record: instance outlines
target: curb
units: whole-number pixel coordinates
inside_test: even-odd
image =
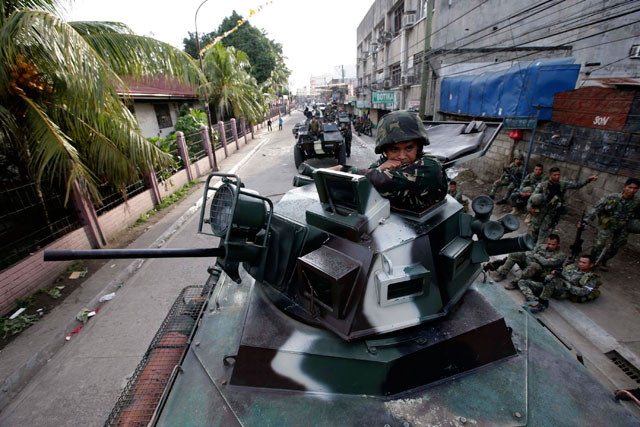
[[[0,385],[0,413],[22,390],[40,370],[66,343],[63,337],[78,326],[78,322],[75,317],[51,334],[52,338],[46,342],[37,350],[10,375],[4,379]],[[93,298],[85,305],[92,309],[101,307],[104,303],[100,303],[99,299],[103,296],[118,290],[120,283],[127,281],[137,273],[144,264],[147,259],[134,259],[125,269],[119,273]],[[174,234],[195,214],[199,211],[204,199],[201,197],[190,207],[163,233],[147,248],[162,248]],[[257,152],[261,148],[271,140],[268,136],[234,165],[227,173],[233,174],[252,158]]]

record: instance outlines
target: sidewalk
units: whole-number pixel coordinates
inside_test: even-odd
[[[113,260],[97,271],[63,302],[1,351],[0,378],[0,425],[32,425],[33,419],[26,420],[21,414],[41,414],[42,425],[89,425],[102,424],[139,361],[180,290],[189,285],[204,283],[208,276],[206,269],[211,259],[189,259]],[[199,204],[202,199],[202,187],[182,201],[168,214],[131,244],[128,248],[166,247],[209,247],[218,245],[211,236],[197,235]],[[219,162],[220,171],[232,173],[270,139],[265,127],[257,131],[255,140],[246,145],[241,144],[240,151]],[[64,337],[81,324],[74,317],[83,308],[100,309],[79,332],[66,341]],[[101,296],[115,291],[113,300],[101,304],[97,301]]]

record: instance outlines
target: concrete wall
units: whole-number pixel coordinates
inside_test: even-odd
[[[172,123],[174,125],[179,117],[179,108],[183,103],[193,104],[193,108],[203,111],[203,107],[199,103],[192,100],[186,100],[177,102],[167,101],[134,100],[133,105],[136,117],[144,137],[149,138],[157,137],[166,138],[175,129],[174,126],[169,127],[161,129],[159,128],[157,118],[155,113],[154,104],[168,104]]]
[[[585,180],[592,175],[598,175],[598,180],[587,185],[580,190],[568,190],[568,207],[573,213],[581,214],[584,209],[589,209],[604,195],[622,191],[623,184],[632,174],[612,174],[570,162],[560,162],[556,160],[534,154],[531,154],[528,170],[532,171],[535,164],[540,163],[544,165],[546,175],[549,169],[556,166],[561,169],[562,179],[576,182]],[[501,175],[503,166],[508,165],[512,160],[515,153],[522,153],[526,156],[531,135],[531,131],[523,131],[523,139],[516,142],[509,137],[510,130],[502,130],[484,157],[467,162],[462,167],[470,169],[478,177],[486,182],[486,188],[488,193],[492,182]],[[630,235],[629,242],[636,250],[640,251],[640,235]],[[455,117],[448,117],[449,120],[455,120]]]
[[[446,76],[461,70],[450,65],[459,62],[473,63],[475,68],[505,61],[517,60],[522,61],[534,58],[573,56],[582,67],[578,85],[584,79],[618,77],[639,77],[640,60],[627,58],[631,45],[639,43],[637,39],[629,38],[629,34],[640,34],[640,11],[607,20],[606,19],[636,9],[637,5],[621,2],[597,0],[567,0],[551,5],[543,5],[517,17],[510,18],[522,10],[530,8],[532,4],[525,2],[498,0],[436,0],[432,46],[445,49],[499,47],[506,50],[525,46],[530,48],[541,47],[560,47],[569,48],[550,52],[540,52],[529,55],[525,51],[499,52],[450,53],[432,58],[432,65],[440,68],[439,76]],[[571,30],[572,28],[600,20],[606,21]],[[489,66],[473,72],[478,73],[493,70]]]
[[[5,315],[15,307],[15,299],[23,298],[42,288],[49,288],[57,276],[65,271],[72,262],[43,262],[43,253],[45,249],[68,249],[75,250],[91,248],[88,227],[83,227],[64,236],[27,258],[0,272],[0,316]],[[98,217],[98,221],[103,234],[107,241],[136,222],[141,215],[151,210],[154,206],[151,190],[148,190],[129,199],[126,203],[108,211]],[[159,184],[160,194],[164,197],[173,193],[188,182],[186,170],[181,170],[166,181]],[[195,177],[205,176],[210,170],[209,161],[206,157],[191,165],[191,169]],[[228,151],[230,155],[236,151],[235,144],[230,140]],[[224,152],[222,148],[216,151],[217,159],[224,159]],[[239,140],[239,146],[244,145],[244,137]],[[251,134],[247,128],[248,141],[251,141]]]

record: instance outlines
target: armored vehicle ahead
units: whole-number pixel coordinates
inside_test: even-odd
[[[340,130],[337,124],[331,122],[322,124],[322,130],[318,135],[308,131],[306,132],[301,131],[304,127],[299,128],[297,141],[294,147],[294,161],[297,169],[301,163],[310,158],[321,158],[332,157],[336,159],[339,164],[346,164],[346,147],[344,139]]]

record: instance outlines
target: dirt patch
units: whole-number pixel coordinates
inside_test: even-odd
[[[22,314],[33,321],[39,321],[60,304],[96,272],[111,260],[83,260],[75,262],[68,267],[66,271],[54,279],[51,283],[27,297],[17,301],[17,308],[6,315],[7,319],[20,307],[27,308]],[[107,248],[125,248],[176,208],[179,203],[175,203],[149,216],[145,221],[130,227],[111,238]],[[0,329],[0,350],[20,335],[20,333],[3,338],[4,333]],[[201,183],[185,190],[182,199],[202,188]],[[69,277],[74,272],[80,272],[80,277],[73,279]],[[31,325],[29,321],[22,330],[26,330]]]

